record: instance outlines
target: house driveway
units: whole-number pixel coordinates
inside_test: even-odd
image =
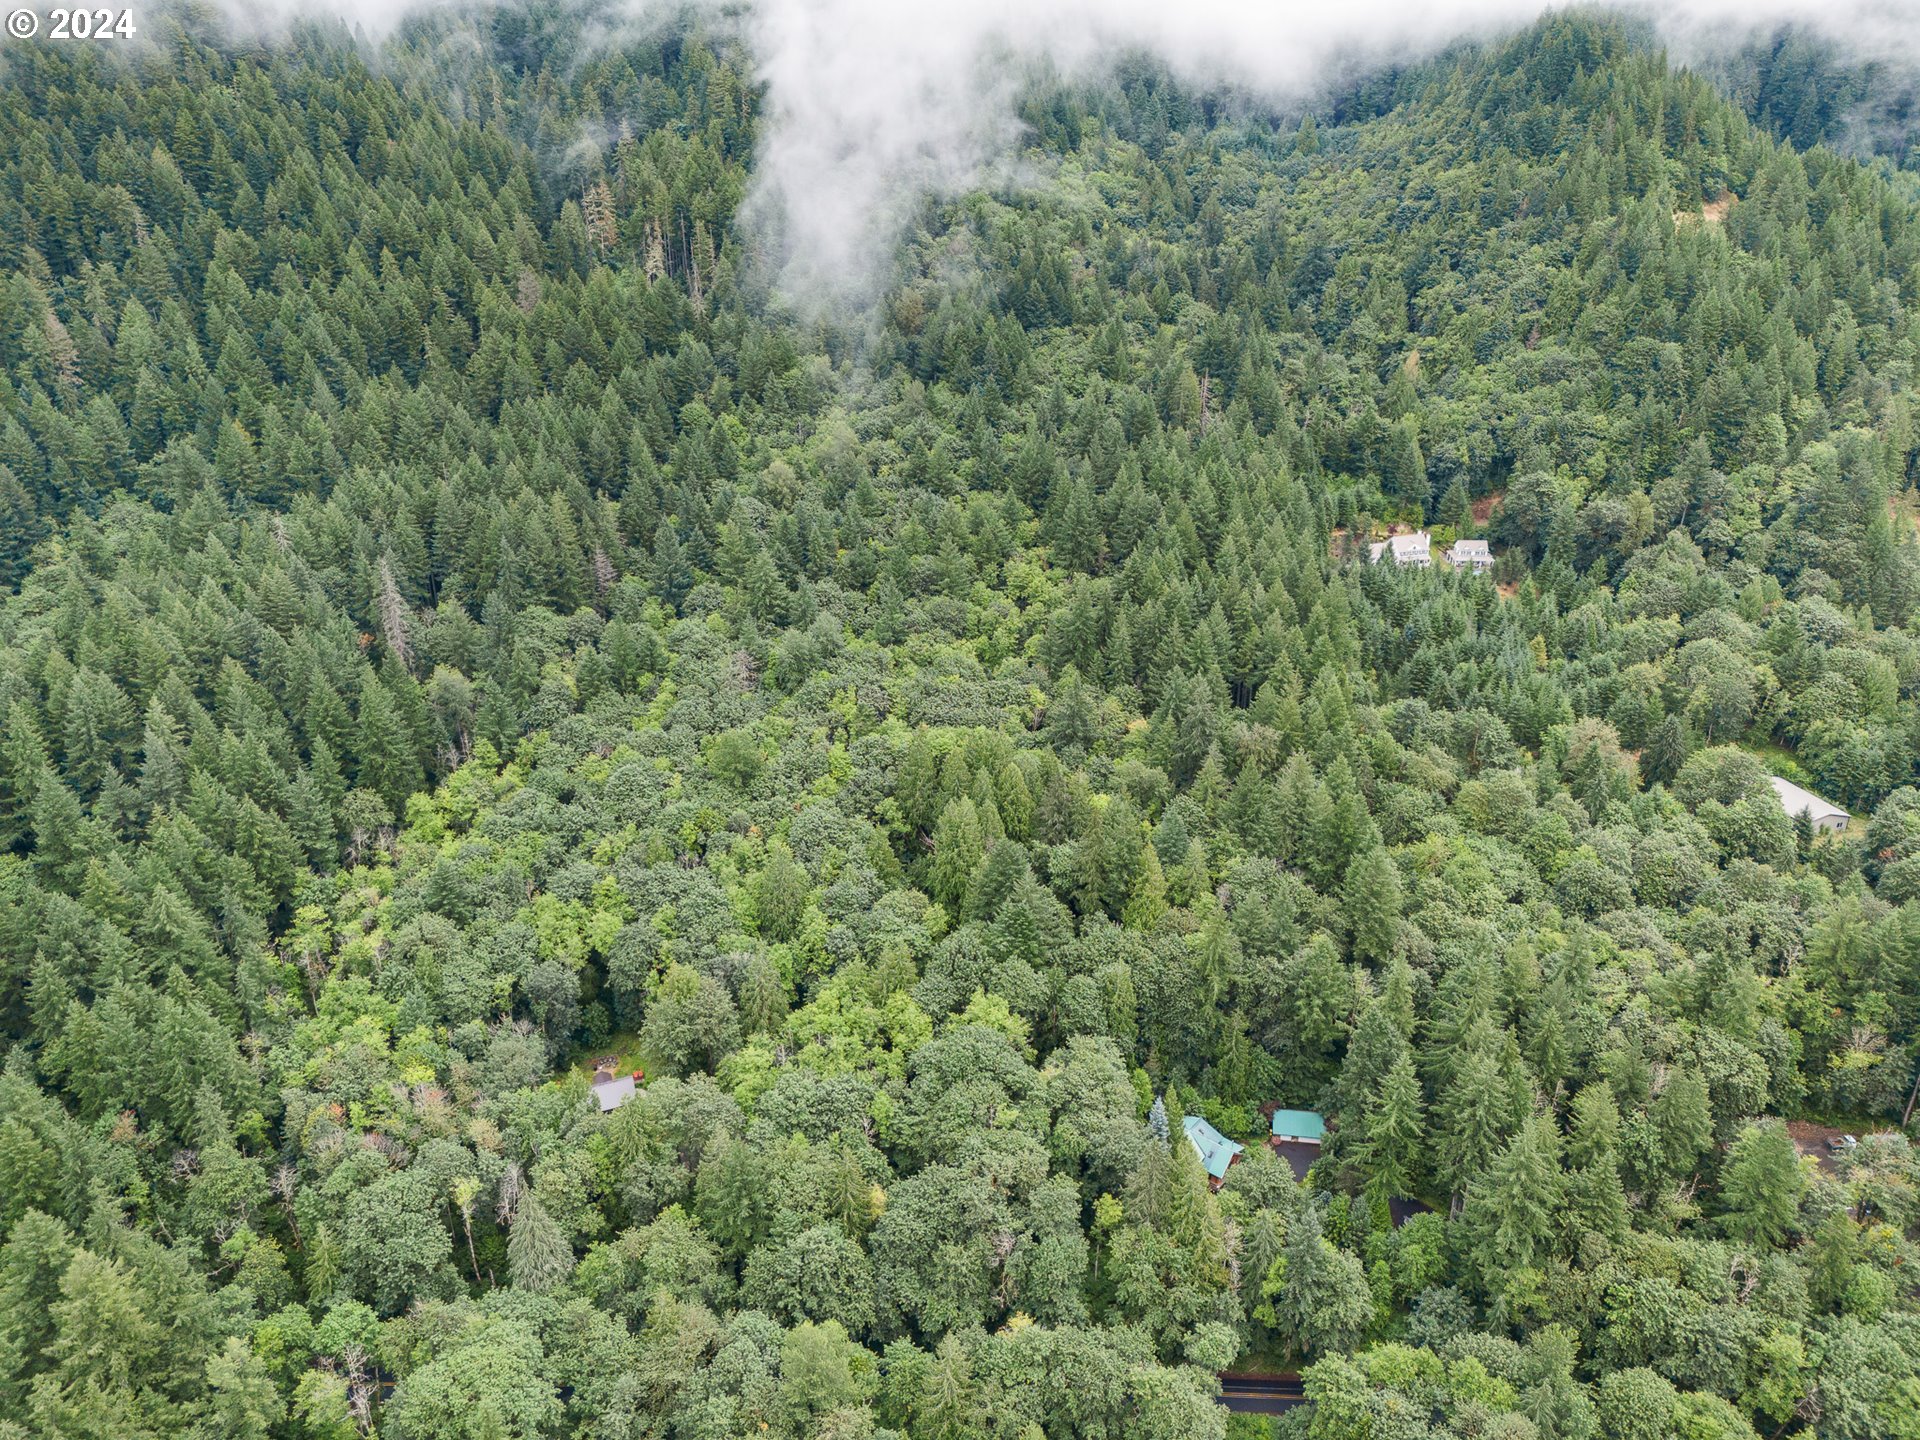
[[[1322,1152],[1319,1146],[1297,1141],[1270,1140],[1269,1144],[1276,1154],[1287,1160],[1297,1181],[1304,1181],[1309,1169]]]

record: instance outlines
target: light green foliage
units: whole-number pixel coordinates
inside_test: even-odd
[[[1644,1368],[1630,1368],[1602,1376],[1597,1386],[1597,1414],[1603,1434],[1625,1440],[1660,1440],[1671,1433],[1678,1398],[1672,1385],[1663,1378]]]
[[[520,1202],[514,1217],[507,1252],[512,1283],[518,1288],[539,1292],[553,1289],[563,1281],[573,1265],[573,1256],[564,1234],[537,1199],[529,1195]]]
[[[755,35],[694,11],[614,32],[571,0],[433,7],[374,39],[313,25],[231,37],[201,12],[149,16],[141,46],[12,46],[0,112],[0,1433],[25,1435],[433,1440],[678,1436],[1185,1440],[1227,1433],[1211,1371],[1301,1365],[1314,1400],[1275,1436],[1867,1440],[1920,1434],[1919,1172],[1903,1130],[1920,1056],[1920,551],[1914,540],[1920,233],[1911,172],[1820,147],[1904,133],[1887,80],[1785,34],[1739,60],[1724,96],[1603,13],[1567,14],[1377,76],[1316,116],[1203,90],[1143,57],[1068,81],[1016,64],[1021,185],[928,198],[843,312],[777,283],[753,190],[779,95]],[[1364,563],[1366,542],[1415,527],[1494,545],[1494,575]],[[1274,1106],[1324,1111],[1326,1143],[1309,1157],[1264,1146]],[[1861,1143],[1819,1165],[1798,1157],[1786,1118],[1839,1120]],[[1216,1191],[1185,1138],[1190,1115],[1245,1145]],[[1854,813],[1830,833],[1783,812],[1776,772]]]
[[[476,1313],[465,1309],[436,1317],[451,1330],[437,1337],[395,1390],[390,1411],[392,1427],[406,1440],[476,1440],[483,1435],[533,1435],[557,1421],[561,1408],[541,1341],[532,1323],[499,1311]]]
[[[1373,1309],[1364,1269],[1356,1257],[1334,1247],[1323,1236],[1317,1214],[1308,1208],[1292,1220],[1285,1250],[1269,1271],[1261,1290],[1271,1307],[1274,1326],[1303,1353],[1316,1356],[1328,1350],[1349,1348],[1362,1334],[1373,1317]]]
[[[668,970],[650,1004],[641,1036],[643,1048],[674,1072],[681,1073],[715,1068],[738,1044],[738,1015],[730,998],[713,977],[699,973],[685,964],[675,964]]]
[[[1403,1054],[1384,1078],[1365,1112],[1367,1143],[1366,1164],[1373,1179],[1390,1195],[1410,1194],[1423,1171],[1424,1141],[1423,1107],[1418,1079],[1410,1062]]]
[[[437,1295],[450,1288],[452,1241],[441,1219],[442,1201],[419,1176],[399,1171],[358,1190],[347,1202],[339,1226],[339,1262],[343,1278],[355,1294],[388,1315],[405,1307],[415,1295]]]
[[[1549,1117],[1534,1116],[1523,1125],[1483,1178],[1470,1184],[1464,1221],[1477,1236],[1478,1261],[1494,1289],[1502,1289],[1501,1277],[1530,1268],[1545,1258],[1554,1238],[1561,1206],[1562,1182],[1559,1165],[1559,1134]]]
[[[1377,964],[1385,964],[1396,951],[1402,906],[1402,890],[1397,869],[1383,850],[1375,849],[1363,853],[1348,869],[1344,890],[1345,907],[1352,929],[1352,946],[1355,957]]]
[[[1800,1198],[1806,1189],[1806,1181],[1797,1152],[1783,1125],[1773,1122],[1748,1127],[1731,1145],[1721,1172],[1720,1193],[1725,1212],[1723,1221],[1732,1237],[1749,1244],[1777,1246],[1794,1228]]]

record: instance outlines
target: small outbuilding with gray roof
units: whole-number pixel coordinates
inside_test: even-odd
[[[1771,776],[1769,782],[1789,817],[1796,818],[1803,813],[1817,830],[1842,830],[1851,819],[1849,812],[1779,776]]]
[[[616,1076],[604,1068],[596,1071],[591,1084],[591,1092],[601,1113],[610,1112],[633,1098],[643,1074],[638,1069],[628,1074]]]

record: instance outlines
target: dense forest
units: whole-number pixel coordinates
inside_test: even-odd
[[[1575,14],[1393,74],[1337,110],[1285,116],[1179,84],[1151,61],[1025,96],[1025,182],[927,201],[871,309],[825,312],[780,291],[764,233],[741,225],[765,101],[740,40],[694,17],[624,42],[543,0],[495,11],[428,11],[376,45],[329,26],[240,42],[192,15],[148,15],[139,47],[13,45],[0,70],[0,1406],[3,1440],[720,1440],[749,1436],[887,1440],[1418,1440],[1912,1440],[1920,1435],[1920,1169],[1905,1133],[1920,1076],[1919,208],[1885,175],[1747,109],[1604,15]],[[1492,572],[1368,563],[1368,541],[1413,529],[1492,542]],[[1299,1369],[1311,1403],[1279,1416],[1228,1416],[1217,1372]],[[1276,1105],[1323,1113],[1328,1134],[1304,1179],[1265,1142]],[[1215,1189],[1184,1132],[1191,1115],[1246,1146]],[[1775,774],[1853,813],[1833,832],[1787,815]],[[639,1083],[608,1110],[589,1084],[598,1061]]]
[[[1802,148],[1826,143],[1863,158],[1882,157],[1902,168],[1920,168],[1920,57],[1889,52],[1862,59],[1858,44],[1844,48],[1828,37],[1789,26],[1738,48],[1715,65],[1730,95],[1761,124]]]

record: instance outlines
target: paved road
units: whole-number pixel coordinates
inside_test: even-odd
[[[1219,1377],[1222,1389],[1221,1403],[1234,1412],[1260,1414],[1278,1414],[1305,1402],[1303,1382],[1297,1374],[1254,1375],[1224,1373]]]

